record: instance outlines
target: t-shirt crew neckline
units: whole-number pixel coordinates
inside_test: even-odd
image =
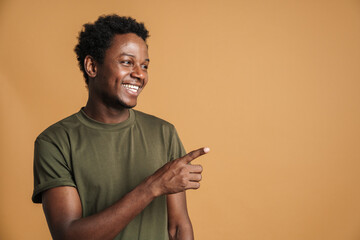
[[[132,126],[135,121],[135,115],[134,110],[130,109],[129,110],[129,115],[128,119],[122,122],[118,123],[110,124],[97,121],[87,116],[82,107],[79,112],[76,115],[80,122],[88,127],[95,129],[104,130],[108,130],[112,131],[114,130],[118,130]]]

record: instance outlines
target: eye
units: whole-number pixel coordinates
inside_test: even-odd
[[[141,65],[142,69],[148,70],[146,69],[148,69],[148,65]]]
[[[128,60],[124,60],[120,61],[121,64],[125,66],[132,66],[133,65],[132,61]]]

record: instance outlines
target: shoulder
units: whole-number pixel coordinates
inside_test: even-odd
[[[37,139],[35,140],[43,140],[49,142],[54,142],[54,141],[62,139],[67,138],[69,131],[70,131],[78,126],[79,124],[78,118],[76,116],[77,112],[51,125],[38,135]]]
[[[180,157],[186,154],[186,152],[183,146],[179,136],[174,125],[165,120],[149,114],[134,110],[136,121],[136,128],[140,130],[144,136],[148,136],[154,146],[157,144],[163,146],[169,154],[168,159],[169,161]]]
[[[137,110],[133,110],[135,114],[136,122],[139,124],[151,125],[153,127],[163,127],[167,128],[172,129],[174,130],[175,128],[173,124],[165,120],[150,114],[145,113]]]

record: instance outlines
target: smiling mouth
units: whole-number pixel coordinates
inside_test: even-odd
[[[124,87],[126,89],[130,92],[134,93],[138,93],[139,89],[140,89],[142,88],[136,85],[128,84],[122,84]]]

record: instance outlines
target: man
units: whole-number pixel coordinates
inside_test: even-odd
[[[147,70],[149,65],[148,49],[146,43],[148,32],[142,23],[138,23],[134,19],[112,15],[100,17],[94,24],[85,24],[79,36],[79,42],[75,49],[78,61],[88,87],[89,95],[87,105],[76,113],[51,126],[38,136],[35,143],[34,166],[34,192],[32,198],[33,202],[42,204],[51,234],[54,239],[157,239],[193,239],[192,226],[187,212],[185,190],[198,188],[202,170],[201,165],[191,165],[192,160],[208,152],[209,148],[202,148],[185,155],[185,151],[173,125],[158,118],[132,109],[137,103],[137,98],[148,82]]]

